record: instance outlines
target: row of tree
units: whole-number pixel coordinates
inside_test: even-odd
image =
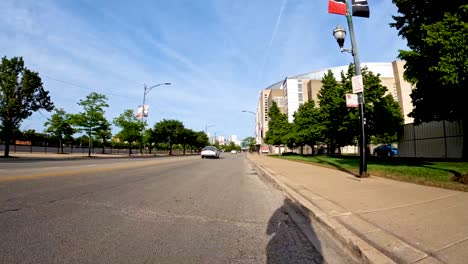
[[[112,137],[116,141],[129,143],[131,155],[132,144],[139,142],[141,154],[143,148],[147,147],[150,152],[155,145],[159,143],[167,144],[171,155],[173,145],[178,144],[182,146],[184,154],[186,149],[199,149],[208,144],[208,136],[203,132],[197,132],[185,127],[181,121],[175,120],[164,120],[155,124],[153,128],[146,129],[146,124],[137,118],[133,110],[127,110],[110,122],[105,117],[105,109],[109,106],[105,95],[94,92],[79,101],[78,105],[82,107],[82,111],[76,114],[67,113],[63,108],[54,109],[54,105],[43,85],[38,73],[27,69],[22,58],[16,57],[9,59],[3,56],[0,67],[0,135],[5,143],[4,157],[9,156],[11,142],[22,121],[32,115],[32,113],[41,109],[54,112],[51,117],[45,123],[45,132],[51,135],[59,141],[60,152],[63,153],[64,142],[72,142],[74,133],[84,133],[88,139],[88,155],[91,155],[93,141],[100,140],[103,147]],[[113,137],[111,129],[112,124],[120,128],[120,132]]]
[[[291,148],[307,145],[311,147],[314,153],[314,148],[318,143],[327,145],[330,153],[334,154],[337,149],[344,146],[357,144],[359,132],[359,113],[357,108],[346,107],[345,94],[352,93],[352,84],[351,79],[354,75],[354,65],[350,64],[347,73],[341,72],[341,82],[338,82],[332,72],[328,71],[322,79],[322,87],[318,95],[318,107],[312,99],[301,105],[295,114],[293,123],[289,123],[286,114],[282,113],[274,101],[269,111],[269,128],[265,137],[265,143],[272,145],[286,145]],[[382,84],[379,76],[363,68],[362,73],[365,90],[365,117],[367,142],[382,143],[396,142],[398,129],[404,121],[398,103]]]
[[[93,92],[88,95],[85,100],[80,100],[78,104],[83,107],[83,111],[77,114],[68,114],[62,109],[55,109],[54,113],[51,117],[45,124],[46,128],[46,132],[50,133],[58,139],[61,151],[63,154],[63,141],[70,138],[77,132],[85,132],[89,140],[88,155],[91,155],[92,141],[93,138],[99,139],[104,147],[111,138],[115,141],[125,143],[129,145],[129,153],[132,154],[132,146],[138,142],[141,154],[144,147],[148,148],[150,153],[157,144],[166,144],[169,150],[169,154],[172,155],[173,145],[181,144],[184,155],[187,148],[198,150],[208,144],[208,136],[203,132],[197,132],[185,127],[181,121],[175,120],[163,120],[155,124],[153,128],[146,129],[146,124],[136,117],[134,111],[130,109],[126,110],[120,115],[113,120],[113,124],[121,129],[116,135],[112,136],[111,128],[111,124],[106,120],[104,108],[108,107],[106,96]]]

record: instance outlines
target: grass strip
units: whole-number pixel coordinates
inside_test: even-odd
[[[456,178],[468,174],[468,162],[454,161],[434,161],[422,159],[414,159],[391,157],[393,158],[379,158],[373,157],[368,160],[368,173],[372,176],[377,176],[424,185],[468,192],[468,185],[455,181]],[[358,175],[359,171],[359,157],[355,156],[336,156],[316,155],[312,156],[290,155],[285,155],[281,156],[275,155],[270,155],[273,157],[294,161],[314,164],[343,171],[351,174]]]

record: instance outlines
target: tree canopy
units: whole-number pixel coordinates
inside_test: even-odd
[[[183,133],[184,127],[183,123],[177,120],[163,120],[155,124],[154,131],[154,136],[158,139],[155,141],[159,142],[168,143],[169,145],[169,155],[172,155],[172,146],[175,144],[181,143],[182,140],[181,137]]]
[[[319,109],[320,131],[322,137],[322,141],[330,147],[330,152],[333,154],[336,148],[354,144],[356,135],[358,117],[355,110],[346,107],[345,98],[345,87],[336,81],[334,74],[329,70],[324,76],[322,80],[322,87],[317,96],[320,108]]]
[[[14,130],[18,129],[22,121],[32,115],[32,113],[41,109],[48,111],[52,111],[54,106],[49,96],[48,92],[44,89],[42,81],[37,72],[34,72],[25,67],[22,57],[16,57],[9,59],[3,56],[0,66],[0,128],[2,131],[5,142],[4,156],[8,158],[11,137]]]
[[[346,107],[345,93],[352,93],[352,78],[355,74],[354,65],[350,64],[346,73],[342,72],[341,77],[341,83],[337,82],[331,70],[326,74],[322,80],[323,85],[318,95],[320,107],[318,110],[319,129],[323,141],[330,146],[330,152],[333,153],[337,147],[355,144],[359,134],[359,113],[357,108],[350,108]],[[364,106],[365,110],[366,130],[367,142],[371,139],[379,143],[387,143],[396,141],[397,132],[403,121],[403,118],[398,104],[391,94],[389,94],[387,88],[381,84],[380,75],[375,75],[365,67],[360,71],[363,77],[365,100]]]
[[[406,61],[404,77],[415,86],[411,95],[414,108],[410,114],[414,119],[416,123],[427,122],[437,120],[462,120],[464,135],[463,157],[468,159],[468,113],[465,102],[468,96],[468,5],[465,0],[438,1],[432,2],[405,0],[392,0],[398,9],[399,14],[393,17],[394,21],[390,25],[398,30],[400,36],[407,40],[409,49],[400,51],[399,57]]]
[[[97,134],[104,126],[107,121],[104,116],[105,112],[104,109],[108,107],[107,98],[105,95],[94,92],[92,92],[83,100],[81,98],[78,104],[83,108],[83,112],[76,114],[71,115],[71,121],[73,125],[77,126],[80,130],[85,132],[88,136],[89,140],[89,145],[88,156],[91,156],[92,136]]]
[[[269,119],[268,126],[268,130],[265,137],[264,141],[268,144],[278,146],[288,143],[289,135],[292,131],[292,125],[288,121],[287,114],[281,113],[275,101],[273,101],[272,105],[269,110],[268,115]]]
[[[133,154],[131,146],[133,142],[141,141],[142,131],[144,127],[144,123],[139,120],[136,116],[133,110],[125,110],[122,114],[114,119],[113,122],[115,125],[121,128],[120,132],[117,135],[121,140],[130,144],[130,148],[129,155]]]
[[[46,126],[46,132],[51,134],[58,138],[59,142],[60,151],[63,155],[63,144],[64,138],[70,139],[75,132],[73,128],[70,123],[70,116],[66,113],[64,109],[60,108],[55,109],[55,113],[43,124]]]
[[[301,146],[305,144],[311,146],[314,150],[314,144],[321,139],[320,134],[319,111],[315,106],[314,101],[309,101],[301,105],[298,110],[294,115],[294,131],[296,143]]]

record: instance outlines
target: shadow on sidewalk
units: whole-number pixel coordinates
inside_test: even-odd
[[[289,214],[292,209],[294,211],[299,206],[289,199],[284,199],[283,205],[274,212],[269,221],[266,233],[269,235],[273,235],[266,248],[267,260],[266,264],[299,263],[325,263],[320,253],[321,249],[319,242],[314,246],[293,220]],[[315,241],[319,241],[310,223],[310,219],[306,216],[301,215],[304,225],[307,230],[303,231],[312,236]]]

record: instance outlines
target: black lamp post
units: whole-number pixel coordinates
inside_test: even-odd
[[[361,70],[359,58],[358,54],[358,50],[355,38],[354,29],[352,21],[352,16],[348,11],[346,15],[349,29],[352,48],[350,49],[343,48],[346,35],[346,30],[342,26],[338,25],[333,31],[333,35],[336,39],[339,46],[342,52],[347,52],[351,53],[354,59],[355,69],[355,76],[361,76]],[[360,156],[359,177],[368,177],[367,171],[366,148],[365,122],[364,107],[364,91],[358,93],[358,98],[360,118],[360,129],[359,152]]]

